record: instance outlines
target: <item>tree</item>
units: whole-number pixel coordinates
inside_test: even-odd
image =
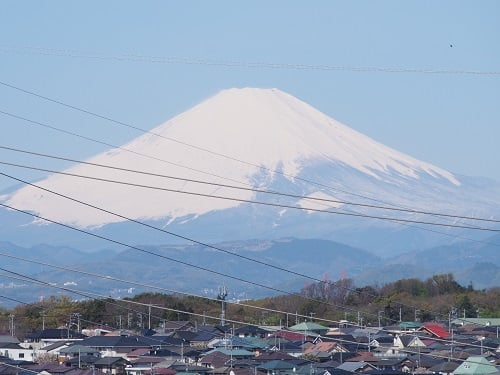
[[[476,317],[477,314],[476,309],[470,300],[468,295],[467,294],[463,294],[458,297],[458,301],[457,306],[459,316],[463,311],[463,314],[464,318],[469,317]]]

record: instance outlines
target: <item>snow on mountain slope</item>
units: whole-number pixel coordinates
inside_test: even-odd
[[[242,88],[225,90],[119,148],[110,150],[94,157],[89,162],[159,174],[207,181],[213,183],[264,188],[269,187],[278,179],[285,179],[292,185],[305,171],[319,165],[337,165],[381,182],[396,178],[418,181],[424,177],[438,180],[451,188],[460,186],[460,182],[451,173],[427,163],[415,159],[385,146],[325,115],[302,101],[277,89]],[[166,219],[169,223],[180,218],[191,220],[206,213],[237,207],[242,202],[231,200],[209,198],[205,195],[215,195],[245,200],[254,198],[255,193],[247,190],[236,190],[225,187],[107,169],[81,164],[64,172],[156,187],[152,189],[55,174],[37,184],[43,187],[133,219]],[[27,186],[13,193],[8,199],[8,204],[20,209],[34,211],[44,217],[82,227],[98,227],[109,223],[125,221],[125,218],[112,215],[33,187]],[[310,186],[304,194],[315,196],[321,188]],[[192,192],[199,195],[191,195],[162,191],[157,188]]]

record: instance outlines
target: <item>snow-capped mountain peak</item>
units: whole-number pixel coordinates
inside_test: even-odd
[[[249,187],[274,188],[277,180],[286,180],[290,185],[280,187],[289,188],[303,176],[321,176],[322,183],[338,180],[338,176],[324,174],[331,167],[354,171],[369,180],[394,183],[395,179],[419,181],[422,177],[436,179],[449,186],[459,187],[460,183],[453,174],[389,148],[331,118],[304,102],[277,89],[242,88],[224,90],[119,148],[110,150],[92,158],[89,162],[190,179]],[[62,175],[53,175],[38,183],[43,187],[133,219],[165,219],[168,224],[182,218],[184,223],[205,214],[237,207],[242,201],[255,198],[255,193],[248,190],[235,191],[229,188],[146,175],[139,175],[116,170],[98,168],[83,164],[70,168],[70,173],[198,194],[194,195],[105,182]],[[51,219],[84,227],[96,227],[124,219],[54,195],[28,185],[8,197],[8,203],[15,207],[36,212]],[[321,189],[303,182],[297,189],[304,195],[315,196]],[[239,200],[206,198],[207,194]],[[326,174],[335,173],[333,168]]]

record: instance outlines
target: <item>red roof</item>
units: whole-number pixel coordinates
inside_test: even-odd
[[[281,330],[269,337],[280,337],[290,341],[299,341],[304,340],[304,335],[303,333],[299,333],[286,330]]]
[[[347,361],[345,362],[370,362],[370,363],[379,361],[379,358],[375,357],[375,353],[371,352],[358,352],[356,356],[345,360]]]
[[[437,323],[426,323],[419,329],[421,330],[425,330],[437,337],[442,339],[450,337],[451,335],[443,326]]]

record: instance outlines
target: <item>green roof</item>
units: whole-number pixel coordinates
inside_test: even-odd
[[[245,357],[253,357],[254,355],[255,354],[247,350],[241,349],[232,349],[234,350],[228,349],[218,348],[208,352],[208,354],[212,353],[213,352],[220,352],[228,356]]]
[[[299,324],[298,324],[291,327],[289,329],[293,331],[317,331],[328,330],[328,327],[322,326],[322,325],[311,322],[304,322]]]
[[[421,323],[413,322],[400,322],[399,325],[400,328],[411,329],[416,329],[421,327],[422,325]]]
[[[471,356],[453,371],[454,375],[481,375],[497,373],[498,371],[495,365],[489,362],[485,357],[479,356]]]

